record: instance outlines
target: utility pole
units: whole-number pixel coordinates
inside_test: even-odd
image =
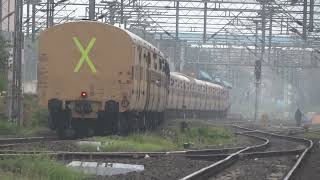
[[[22,23],[23,15],[23,2],[20,0],[15,0],[15,21],[14,38],[13,59],[13,74],[11,96],[11,100],[10,104],[11,106],[11,110],[10,119],[18,125],[22,125],[23,121],[22,100],[22,73],[21,69],[22,59],[23,35],[22,31],[22,27],[23,21]]]
[[[262,5],[261,18],[262,29],[261,27],[262,35],[262,39],[261,52],[260,59],[255,61],[255,77],[256,89],[255,106],[254,121],[256,122],[258,118],[259,114],[259,108],[260,90],[261,80],[262,66],[262,62],[264,58],[265,46],[265,41],[266,23],[266,1],[268,0],[263,0],[261,1]]]

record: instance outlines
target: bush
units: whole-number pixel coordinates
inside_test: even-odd
[[[40,107],[37,102],[37,98],[36,96],[26,95],[24,97],[24,112],[26,124],[26,126],[37,127],[46,127],[47,125],[48,114],[48,110],[45,108]]]
[[[35,108],[32,114],[32,118],[31,123],[32,126],[47,126],[48,112],[48,110],[44,108],[37,108],[36,110]]]

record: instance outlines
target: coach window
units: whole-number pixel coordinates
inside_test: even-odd
[[[156,58],[157,60],[157,54],[155,53],[153,53],[153,58],[154,62],[153,60],[154,64],[154,69],[157,70],[157,63]]]
[[[140,45],[138,46],[139,58],[140,63],[141,61],[142,53],[142,49]]]
[[[154,69],[157,70],[157,64],[158,63],[154,62]]]
[[[166,66],[165,61],[166,60],[162,59],[163,63],[162,71],[165,72],[166,72]]]
[[[150,66],[151,62],[151,57],[150,52],[148,52],[147,58],[147,62]]]
[[[162,60],[163,59],[159,58],[159,71],[163,70],[162,69]]]

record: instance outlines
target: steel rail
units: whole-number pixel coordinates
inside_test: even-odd
[[[240,159],[240,154],[247,152],[264,149],[268,147],[270,145],[270,141],[268,139],[250,135],[247,136],[249,136],[261,139],[263,139],[266,141],[262,144],[253,146],[249,146],[236,152],[226,156],[221,156],[217,158],[223,158],[223,159],[213,164],[199,170],[195,172],[180,179],[181,180],[191,180],[202,179],[206,179],[220,172],[228,167]],[[211,159],[214,160],[216,159]]]
[[[303,143],[307,146],[307,148],[297,149],[285,151],[280,151],[258,152],[248,153],[248,151],[254,151],[258,149],[265,148],[269,145],[270,141],[264,146],[260,147],[252,146],[238,151],[238,152],[230,154],[200,155],[188,155],[187,157],[194,159],[211,160],[223,159],[213,164],[191,174],[181,179],[182,180],[206,179],[220,172],[234,163],[239,159],[248,158],[279,156],[296,155],[302,153],[294,166],[289,172],[284,179],[286,180],[290,180],[306,154],[312,146],[312,141],[302,138],[293,137],[280,135],[251,129],[238,126],[232,125],[234,127],[245,130],[239,134],[261,133],[273,136],[280,138]]]
[[[55,137],[29,137],[23,138],[19,137],[21,138],[0,138],[0,144],[11,143],[32,142],[36,141],[49,140],[58,139]]]
[[[240,159],[255,158],[274,157],[281,156],[296,155],[301,153],[304,152],[305,149],[294,149],[296,150],[274,151],[259,152],[243,153],[239,154],[240,158],[239,156]],[[185,157],[196,160],[207,160],[214,161],[212,160],[222,159],[227,157],[231,155],[229,154],[215,154],[211,155],[210,154],[206,155],[189,155],[185,156]]]
[[[289,171],[284,178],[284,180],[289,180],[293,179],[294,176],[304,160],[308,157],[307,156],[310,152],[310,151],[313,147],[313,141],[310,140],[305,138],[296,137],[280,135],[279,134],[271,133],[266,132],[258,130],[255,130],[250,132],[255,132],[263,134],[265,134],[278,137],[278,138],[289,139],[293,141],[304,143],[306,146],[306,147],[300,155],[298,159],[294,165]],[[252,130],[250,129],[238,126],[234,126],[234,127],[247,130]]]

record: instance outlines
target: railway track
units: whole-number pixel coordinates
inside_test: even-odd
[[[239,147],[216,149],[189,150],[178,151],[156,152],[85,152],[53,151],[27,151],[21,150],[1,149],[2,148],[17,146],[23,144],[31,144],[35,142],[47,141],[56,142],[69,142],[66,140],[58,140],[54,138],[48,137],[50,138],[42,137],[35,137],[33,138],[24,138],[0,139],[0,155],[4,156],[7,155],[13,156],[16,155],[25,155],[32,154],[30,155],[39,154],[49,154],[57,156],[60,159],[84,158],[96,158],[125,157],[141,158],[147,155],[151,157],[161,156],[176,155],[190,157],[198,155],[219,154],[236,152],[247,147]],[[256,137],[258,136],[247,135],[243,134],[243,136],[251,137],[262,143],[256,146],[264,146],[268,140],[264,138]]]
[[[55,137],[28,137],[24,138],[20,137],[21,138],[0,138],[0,149],[2,148],[15,146],[21,144],[32,143],[36,142],[51,141],[57,140],[57,138]]]
[[[293,177],[296,170],[301,164],[306,155],[312,146],[312,141],[306,139],[287,136],[240,127],[234,127],[242,130],[238,132],[239,135],[253,138],[260,142],[254,146],[216,149],[191,150],[183,151],[157,152],[75,152],[53,151],[27,151],[5,150],[1,150],[1,148],[13,146],[23,143],[29,143],[45,141],[54,141],[57,139],[50,137],[19,138],[1,139],[0,140],[0,158],[5,158],[19,156],[28,156],[38,154],[44,154],[66,161],[77,159],[93,160],[106,159],[144,159],[146,155],[159,158],[166,157],[184,157],[192,160],[205,161],[213,161],[213,163],[209,163],[209,165],[199,170],[185,176],[180,180],[208,179],[224,171],[228,168],[233,166],[234,164],[248,159],[267,158],[289,156],[298,156],[298,157],[295,163],[287,173],[283,179],[288,180]],[[286,141],[292,143],[289,149],[279,148],[281,149],[274,148],[284,143]],[[298,145],[300,147],[294,149],[294,144]]]
[[[293,156],[298,155],[297,160],[284,177],[279,177],[282,175],[278,175],[276,179],[281,179],[288,180],[292,178],[308,152],[309,152],[313,145],[312,141],[307,139],[288,136],[280,135],[272,133],[266,132],[235,126],[237,128],[242,130],[241,134],[261,134],[268,137],[267,140],[269,141],[265,145],[259,148],[253,146],[243,149],[231,154],[206,155],[190,156],[190,158],[201,160],[202,159],[212,159],[223,158],[223,159],[215,163],[189,175],[181,179],[182,180],[207,179],[219,173],[224,171],[232,165],[241,160],[248,159],[255,159],[259,158],[272,157]],[[274,143],[275,139],[279,139],[301,144],[302,143],[304,147],[293,148],[290,146],[291,149],[287,150],[283,150],[283,147],[277,150],[271,148],[278,143]],[[238,175],[242,173],[237,169],[238,172],[231,171],[227,173],[228,175],[223,178],[216,175],[214,179],[229,179],[236,178],[237,174]],[[264,149],[270,151],[262,152],[260,151]],[[255,151],[253,152],[247,152],[249,151]],[[263,137],[257,136],[261,138]]]
[[[184,156],[190,158],[193,156],[198,156],[211,154],[215,154],[230,153],[238,151],[247,147],[243,147],[226,148],[218,149],[213,149],[191,150],[178,151],[158,152],[84,152],[50,151],[24,151],[18,150],[20,151],[14,150],[1,150],[1,144],[0,147],[0,157],[11,156],[25,155],[44,154],[48,154],[56,157],[63,160],[78,159],[92,159],[115,158],[144,158],[146,154],[151,157],[166,156]],[[267,143],[267,139],[262,138],[249,135],[246,136],[254,138],[262,142],[263,143],[256,146],[263,146]],[[9,144],[9,146],[20,145],[18,144]],[[8,147],[5,143],[2,147]]]

